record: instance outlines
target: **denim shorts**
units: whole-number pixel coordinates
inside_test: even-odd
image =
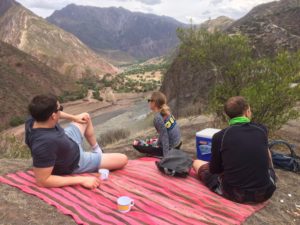
[[[64,129],[65,132],[68,137],[78,144],[80,152],[80,157],[79,161],[78,166],[72,173],[74,174],[87,173],[97,172],[100,166],[101,161],[102,157],[102,152],[96,151],[89,152],[85,152],[83,149],[83,137],[78,127],[71,123],[69,126]]]

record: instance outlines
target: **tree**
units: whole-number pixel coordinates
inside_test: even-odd
[[[100,101],[103,101],[103,99],[100,95],[100,91],[99,93],[100,90],[97,88],[95,88],[93,92],[93,98]]]
[[[278,129],[289,120],[298,117],[299,113],[294,108],[300,96],[300,85],[294,86],[292,89],[291,84],[300,81],[300,52],[296,53],[282,52],[274,57],[268,57],[256,58],[252,53],[252,49],[246,36],[240,35],[230,35],[218,32],[212,33],[193,27],[187,30],[179,30],[178,35],[181,41],[180,52],[180,56],[188,60],[189,64],[199,69],[206,71],[205,74],[214,77],[213,82],[209,96],[209,105],[210,111],[226,120],[223,111],[223,106],[226,100],[230,97],[240,95],[244,96],[249,102],[252,108],[253,114],[253,121],[265,124],[272,131]]]

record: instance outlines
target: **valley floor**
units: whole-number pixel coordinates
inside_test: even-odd
[[[0,184],[0,225],[19,224],[40,224],[38,225],[62,224],[66,225],[75,224],[71,218],[58,213],[56,209],[47,205],[40,200],[32,196],[27,195],[14,188]],[[300,210],[295,206],[300,204],[300,192],[299,188],[300,178],[299,174],[295,174],[290,172],[285,172],[280,170],[276,170],[278,177],[278,189],[268,204],[264,209],[250,217],[245,223],[247,225],[253,225],[271,224],[273,225],[300,224]],[[190,118],[179,120],[183,138],[183,149],[195,157],[195,132],[208,127],[216,127],[211,118],[204,116]],[[132,134],[130,138],[126,140],[122,140],[115,144],[106,147],[104,152],[121,152],[126,154],[131,159],[135,159],[142,156],[142,155],[133,150],[131,146],[133,139],[139,137],[144,138],[148,136],[152,137],[155,133],[154,129],[150,128],[139,134]],[[74,113],[77,112],[90,111],[93,117],[108,111],[113,112],[123,107],[130,107],[134,102],[144,97],[135,95],[129,100],[120,100],[116,106],[108,106],[102,105],[103,109],[99,111],[93,111],[93,106],[88,110],[80,104],[70,105],[66,108]],[[276,134],[282,138],[288,140],[297,145],[297,152],[300,156],[300,121],[291,121]],[[31,160],[18,160],[0,159],[0,175],[21,170],[25,170],[30,168]]]

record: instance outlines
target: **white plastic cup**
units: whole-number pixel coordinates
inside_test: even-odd
[[[98,171],[100,175],[100,179],[103,180],[108,180],[109,174],[109,170],[107,169],[99,169]]]
[[[134,200],[129,197],[125,196],[123,196],[117,199],[118,211],[122,213],[126,213],[129,212],[134,205]]]

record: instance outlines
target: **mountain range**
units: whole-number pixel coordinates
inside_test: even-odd
[[[71,76],[75,78],[79,78],[83,76],[88,72],[97,75],[109,73],[116,73],[117,69],[102,58],[85,45],[77,38],[73,35],[48,22],[42,18],[36,15],[24,7],[20,4],[13,0],[0,0],[0,40],[12,45],[25,52],[35,57],[40,61],[63,74]]]
[[[60,10],[56,11],[46,20],[75,35],[84,43],[94,50],[103,54],[105,52],[111,52],[113,57],[117,53],[138,59],[147,59],[168,54],[178,45],[179,41],[176,32],[177,28],[188,26],[170,17],[147,14],[136,12],[132,12],[123,8],[117,8],[113,7],[107,8],[102,8],[87,6],[80,6],[72,4]]]

